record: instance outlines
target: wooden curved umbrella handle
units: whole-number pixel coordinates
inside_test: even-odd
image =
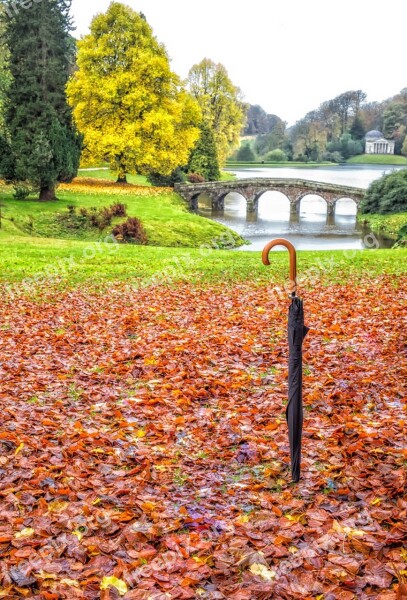
[[[276,246],[281,245],[287,248],[289,252],[290,258],[290,281],[292,285],[291,292],[292,297],[296,296],[297,284],[296,259],[296,250],[292,243],[287,240],[283,238],[278,238],[269,242],[264,248],[262,252],[262,261],[264,265],[270,265],[269,257],[269,253],[272,248]]]

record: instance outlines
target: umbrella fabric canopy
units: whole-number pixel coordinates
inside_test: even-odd
[[[301,446],[303,419],[302,390],[302,343],[309,329],[304,324],[303,302],[299,297],[294,297],[289,309],[288,326],[289,359],[288,392],[288,404],[286,410],[286,417],[289,433],[292,478],[294,482],[298,482],[300,478]]]
[[[289,310],[288,325],[289,358],[288,395],[288,404],[286,410],[286,416],[289,432],[292,480],[297,483],[300,478],[301,446],[303,419],[302,392],[302,346],[304,338],[309,330],[304,324],[303,301],[296,294],[296,251],[294,247],[289,241],[282,238],[278,238],[268,243],[263,250],[262,257],[263,264],[269,265],[269,252],[274,246],[283,245],[290,251],[290,277],[291,291],[290,296],[292,300]]]

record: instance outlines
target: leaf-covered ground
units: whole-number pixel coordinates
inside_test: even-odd
[[[372,281],[355,280],[348,284],[308,290],[305,297],[306,323],[311,330],[304,344],[304,394],[305,414],[302,478],[298,486],[290,483],[287,431],[284,417],[287,373],[286,325],[288,301],[275,302],[269,288],[248,283],[205,287],[188,283],[133,291],[121,284],[99,296],[86,289],[55,293],[44,290],[43,302],[22,297],[3,301],[0,328],[0,396],[2,408],[0,439],[0,598],[61,599],[182,599],[195,598],[247,600],[273,598],[335,600],[369,599],[394,600],[407,597],[406,396],[407,379],[405,277],[399,277],[397,290],[392,276],[381,276]]]

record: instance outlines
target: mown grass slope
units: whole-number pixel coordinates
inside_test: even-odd
[[[139,185],[117,185],[111,180],[96,179],[92,178],[77,178],[70,184],[61,185],[58,190],[58,202],[41,203],[34,199],[20,200],[13,199],[11,188],[3,185],[0,190],[2,194],[3,231],[12,235],[89,240],[104,238],[112,232],[112,226],[99,231],[95,228],[75,228],[67,217],[69,205],[75,209],[97,207],[106,207],[118,202],[126,204],[128,215],[140,219],[147,235],[149,245],[157,245],[165,247],[199,247],[205,244],[217,244],[218,247],[243,245],[244,240],[223,225],[190,212],[185,202],[169,188],[156,188]],[[114,220],[118,222],[124,218]]]

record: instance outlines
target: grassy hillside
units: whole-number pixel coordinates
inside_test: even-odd
[[[348,159],[347,163],[354,164],[367,164],[400,165],[407,165],[407,158],[402,156],[394,155],[373,155],[364,154],[352,157]]]
[[[225,244],[222,239],[227,239],[227,245],[241,245],[245,242],[235,233],[218,223],[189,212],[185,202],[169,189],[130,185],[116,186],[110,180],[78,178],[70,184],[61,185],[58,190],[58,202],[42,203],[32,199],[22,201],[13,199],[10,187],[0,186],[3,208],[3,234],[70,239],[95,240],[111,234],[112,226],[100,231],[94,228],[77,229],[68,217],[68,205],[78,210],[82,208],[103,207],[119,202],[126,204],[128,215],[140,218],[148,238],[148,244],[169,247],[198,247],[204,244],[210,244],[217,239],[220,246]],[[114,222],[124,221],[122,217]]]

